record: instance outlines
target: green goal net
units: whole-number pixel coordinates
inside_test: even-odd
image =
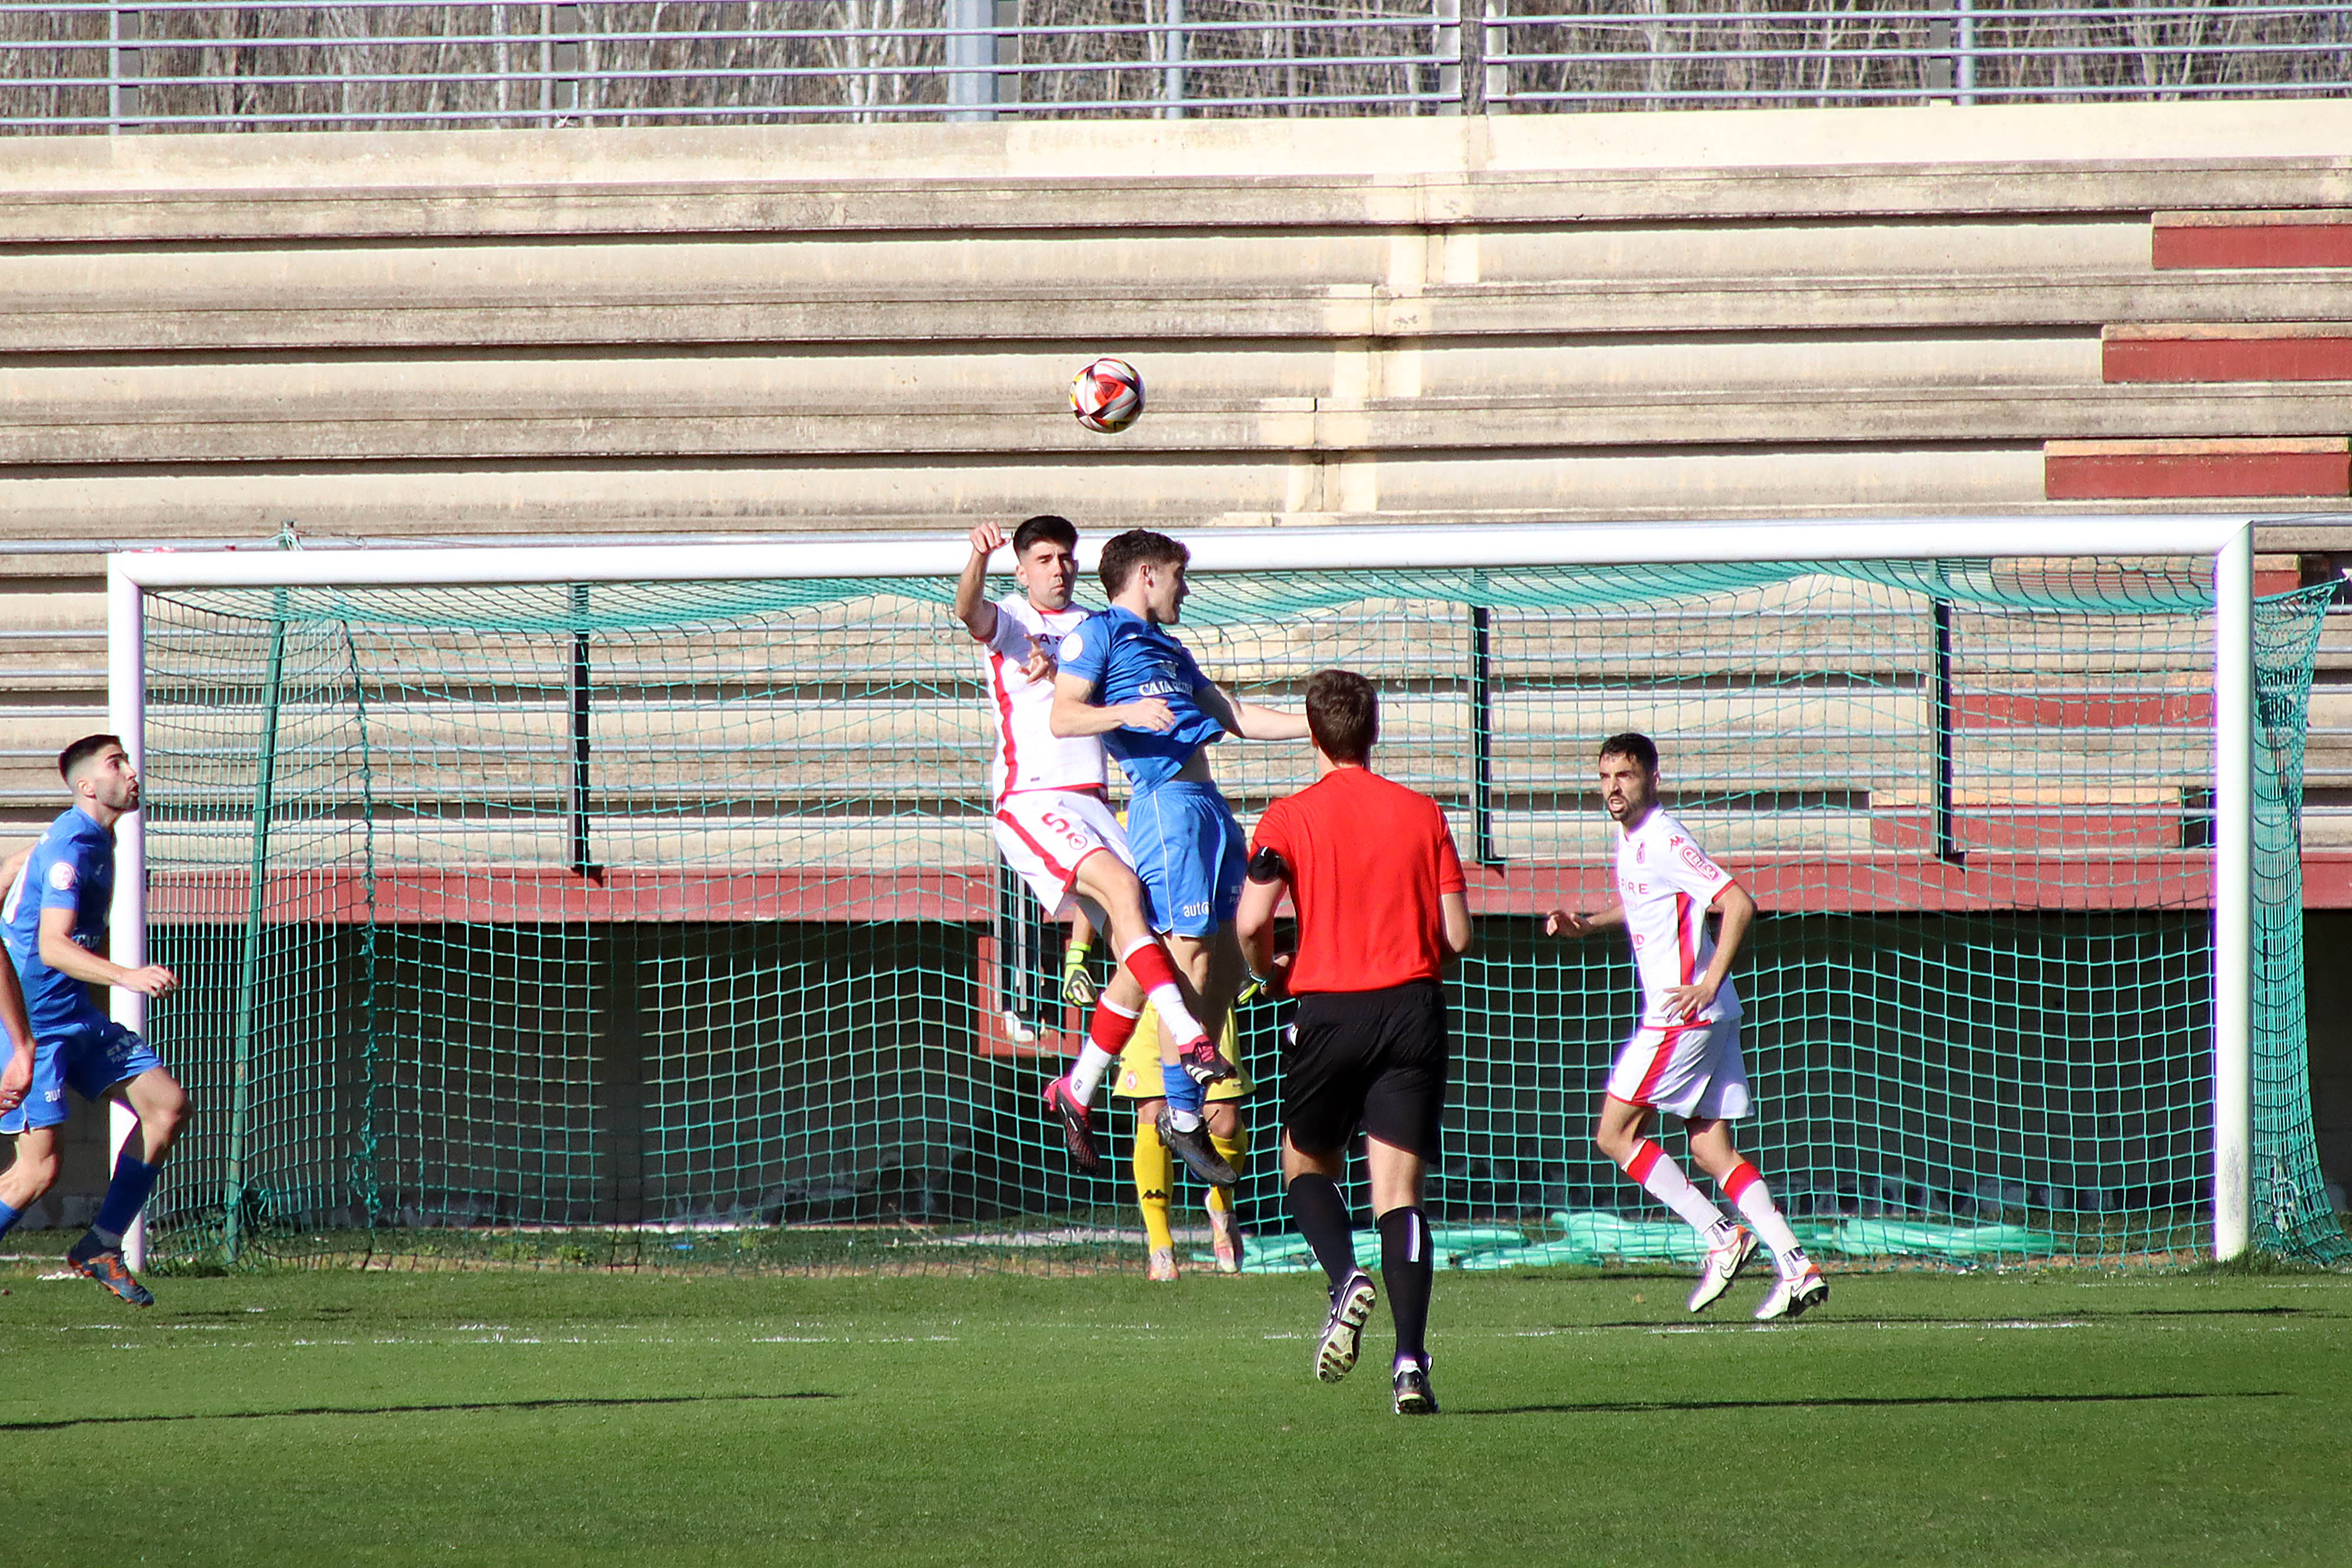
[[[1036,1100],[1082,1024],[1057,998],[1063,938],[998,865],[987,826],[991,712],[945,577],[533,585],[152,588],[143,595],[147,912],[152,954],[184,976],[150,1030],[200,1107],[150,1212],[156,1257],[929,1269],[1141,1267],[1123,1109],[1107,1113],[1108,1175],[1076,1176]],[[1383,691],[1381,770],[1442,800],[1472,873],[1479,945],[1454,975],[1459,1059],[1432,1206],[1446,1257],[1463,1268],[1692,1257],[1688,1236],[1590,1146],[1590,1117],[1636,999],[1622,941],[1544,939],[1543,910],[1606,903],[1611,831],[1590,782],[1596,741],[1634,728],[1659,742],[1668,803],[1765,910],[1738,973],[1758,1110],[1740,1137],[1811,1247],[1832,1258],[2185,1260],[2210,1248],[2214,1173],[2212,565],[2189,558],[1198,573],[1181,631],[1212,676],[1250,699],[1287,706],[1315,668],[1354,668]],[[2297,831],[2303,704],[2326,599],[2305,594],[2258,606],[2254,1227],[2263,1247],[2329,1255],[2343,1240],[2319,1191],[2304,1057]],[[1257,1144],[1236,1195],[1255,1268],[1297,1267],[1272,1153],[1282,1005],[1257,1001],[1240,1013]],[[1221,744],[1213,765],[1243,822],[1313,775],[1303,744]]]

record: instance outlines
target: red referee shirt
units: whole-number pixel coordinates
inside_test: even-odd
[[[1461,864],[1442,811],[1433,799],[1360,767],[1337,767],[1302,792],[1271,805],[1255,826],[1254,847],[1274,848],[1285,860],[1297,919],[1298,946],[1288,984],[1293,993],[1372,991],[1439,977],[1449,952],[1444,942],[1442,894],[1466,889]]]

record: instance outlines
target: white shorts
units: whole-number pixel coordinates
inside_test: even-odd
[[[1739,1021],[1737,1017],[1708,1023],[1638,1026],[1622,1050],[1608,1079],[1608,1095],[1635,1105],[1656,1109],[1677,1116],[1735,1119],[1748,1113],[1750,1101],[1739,1042]]]
[[[1107,800],[1098,795],[1081,791],[1036,790],[1015,793],[1000,801],[992,826],[1003,860],[1025,881],[1053,920],[1064,919],[1075,911],[1074,884],[1078,864],[1089,854],[1107,848],[1131,868],[1132,857],[1125,832]]]

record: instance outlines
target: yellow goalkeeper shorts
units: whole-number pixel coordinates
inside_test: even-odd
[[[1121,1054],[1112,1092],[1117,1097],[1141,1100],[1161,1099],[1164,1089],[1159,1044],[1160,1035],[1156,1013],[1148,1006],[1130,1039]],[[1241,1069],[1236,1077],[1208,1087],[1204,1098],[1211,1102],[1244,1100],[1254,1091],[1255,1085],[1238,1054],[1234,1024],[1229,1014],[1223,1030],[1222,1050]]]

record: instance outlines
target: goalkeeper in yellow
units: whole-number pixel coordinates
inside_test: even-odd
[[[1129,1102],[1136,1110],[1132,1171],[1148,1239],[1148,1278],[1155,1281],[1173,1280],[1180,1277],[1170,1218],[1175,1163],[1156,1125],[1163,1099],[1157,1019],[1147,1012],[1118,1058],[1111,1097]],[[1220,1048],[1238,1068],[1236,1075],[1208,1087],[1204,1119],[1213,1149],[1238,1173],[1250,1145],[1241,1110],[1255,1087],[1237,1052],[1234,1022],[1229,1012]],[[1230,1185],[1211,1185],[1206,1202],[1217,1272],[1239,1273],[1244,1249]],[[1073,921],[1063,975],[1064,998],[1083,1008],[1094,999],[1095,989],[1087,963],[1093,932],[1082,913]]]

